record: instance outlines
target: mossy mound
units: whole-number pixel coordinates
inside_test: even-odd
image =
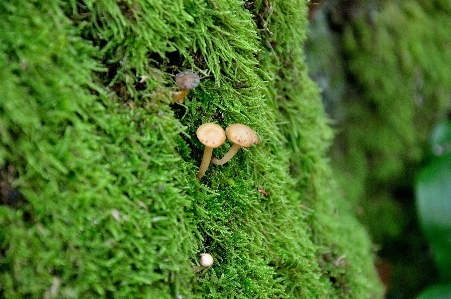
[[[411,188],[417,167],[427,154],[427,139],[434,122],[445,118],[451,107],[449,99],[451,91],[451,71],[448,66],[451,62],[450,37],[448,33],[451,28],[448,21],[451,14],[451,7],[448,1],[382,1],[376,6],[361,7],[361,14],[343,27],[343,49],[348,75],[352,83],[343,103],[344,116],[338,121],[343,125],[334,148],[334,157],[349,199],[367,210],[362,217],[370,227],[375,240],[381,241],[385,238],[391,239],[401,235],[407,223],[405,207],[396,197],[401,197]],[[377,215],[385,217],[387,221],[380,221]]]
[[[316,86],[307,78],[302,49],[306,24],[306,4],[301,1],[266,2],[212,1],[138,1],[32,2],[19,0],[0,4],[0,88],[4,91],[0,105],[2,191],[7,190],[0,211],[1,230],[0,293],[4,298],[80,298],[84,297],[153,298],[376,298],[381,296],[381,288],[375,275],[369,241],[364,231],[345,207],[332,178],[325,154],[331,135]],[[195,177],[204,148],[194,136],[197,127],[206,122],[215,122],[224,127],[232,123],[244,123],[255,129],[261,140],[260,145],[239,152],[232,161],[221,167],[211,167],[200,182]],[[203,76],[200,86],[190,93],[184,104],[173,103],[170,95],[176,88],[172,76],[183,69],[192,69]],[[214,268],[200,273],[191,272],[200,252],[210,252],[215,259]],[[8,198],[19,191],[24,197],[13,205]],[[219,156],[225,154],[229,144],[213,152]]]
[[[428,136],[435,122],[446,118],[450,111],[451,79],[450,19],[451,15],[451,2],[442,0],[426,1],[419,0],[399,1],[373,0],[329,1],[323,14],[318,14],[311,32],[311,45],[308,49],[313,73],[324,89],[337,132],[331,154],[334,168],[340,185],[362,222],[368,227],[373,239],[380,246],[380,255],[392,262],[393,268],[392,286],[395,292],[403,293],[406,298],[412,298],[422,288],[433,280],[435,272],[425,240],[419,229],[412,188],[415,176],[428,153],[427,146]]]

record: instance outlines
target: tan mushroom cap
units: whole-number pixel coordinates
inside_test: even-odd
[[[208,147],[216,148],[220,146],[225,142],[226,136],[224,131],[221,126],[218,125],[213,123],[207,123],[200,126],[197,131],[196,134],[201,143]]]
[[[190,71],[184,71],[179,73],[175,76],[175,80],[178,86],[183,89],[188,90],[190,90],[198,86],[200,82],[200,79],[198,75]]]
[[[253,144],[257,144],[259,141],[258,137],[254,130],[253,130],[249,127],[243,124],[232,124],[227,127],[225,131],[226,134],[228,139],[232,142],[244,147],[248,147]]]

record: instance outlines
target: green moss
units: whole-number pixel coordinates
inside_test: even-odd
[[[5,91],[0,106],[1,164],[17,168],[18,176],[9,182],[28,200],[17,207],[2,206],[0,210],[1,234],[0,291],[5,298],[71,297],[174,298],[179,294],[185,298],[380,298],[380,287],[375,276],[368,239],[338,195],[324,154],[332,135],[323,111],[317,88],[307,76],[302,50],[306,23],[304,1],[294,1],[277,3],[222,1],[139,1],[133,2],[89,1],[68,4],[44,1],[39,4],[19,1],[1,5],[0,50],[1,89]],[[224,126],[237,122],[247,123],[260,135],[259,146],[241,150],[232,161],[221,167],[212,166],[200,182],[194,177],[204,148],[195,137],[196,127],[205,122],[214,122]],[[185,68],[192,68],[204,76],[200,86],[191,92],[183,105],[171,103],[170,92],[176,89],[171,76]],[[191,270],[201,252],[210,252],[215,258],[215,267],[196,276]],[[213,152],[220,156],[229,148],[228,144]]]
[[[428,153],[426,143],[429,132],[436,121],[447,117],[450,108],[451,72],[449,67],[451,63],[449,18],[451,13],[449,1],[353,1],[348,7],[342,3],[328,7],[328,20],[321,15],[316,21],[323,24],[335,37],[317,45],[315,40],[322,32],[316,27],[312,27],[312,60],[323,59],[311,66],[316,68],[313,73],[320,79],[326,78],[330,82],[345,80],[347,85],[344,93],[335,101],[337,109],[331,111],[338,132],[331,151],[334,170],[343,193],[359,218],[369,229],[382,257],[390,260],[394,266],[392,286],[395,292],[403,292],[405,297],[414,297],[416,292],[433,279],[435,269],[426,269],[424,265],[431,264],[425,248],[426,243],[416,224],[417,216],[413,208],[412,183],[419,166]],[[340,95],[340,84],[324,85],[326,96]],[[343,70],[328,61],[341,59],[338,65],[344,66]],[[406,277],[397,273],[423,273]],[[333,69],[325,71],[324,64]],[[399,248],[404,248],[400,255]]]
[[[347,65],[347,71],[352,83],[343,102],[344,110],[337,123],[341,126],[333,151],[335,168],[338,170],[340,181],[349,199],[357,206],[364,207],[362,211],[371,213],[362,217],[366,224],[375,229],[373,233],[376,241],[380,242],[386,237],[391,238],[402,232],[402,223],[395,228],[389,222],[382,223],[379,218],[372,217],[371,207],[375,208],[375,213],[382,213],[381,207],[385,205],[388,218],[399,218],[397,201],[387,205],[385,201],[396,201],[392,191],[403,190],[413,181],[414,170],[425,155],[427,137],[433,123],[438,119],[444,118],[449,108],[449,93],[451,89],[451,71],[445,66],[451,63],[448,31],[449,5],[441,1],[424,2],[414,1],[401,2],[393,1],[384,1],[375,9],[370,7],[368,13],[362,13],[351,22],[344,26],[343,49]]]

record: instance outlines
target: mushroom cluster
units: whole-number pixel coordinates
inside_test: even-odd
[[[259,140],[257,134],[249,127],[243,124],[233,124],[228,126],[225,131],[218,125],[213,123],[207,123],[200,126],[197,131],[197,136],[201,143],[205,145],[204,153],[201,164],[196,178],[201,179],[207,170],[210,163],[217,165],[222,165],[228,162],[238,151],[242,147],[249,147],[253,144],[258,144]],[[226,136],[233,144],[229,150],[222,159],[212,158],[212,150],[222,145],[225,142]]]
[[[218,125],[213,123],[207,123],[200,126],[197,131],[196,134],[201,143],[205,145],[203,158],[196,176],[200,180],[208,169],[210,163],[217,165],[222,165],[228,162],[238,151],[242,147],[248,147],[253,144],[257,144],[259,140],[257,134],[249,127],[243,124],[232,124],[227,127],[225,131]],[[189,71],[182,71],[175,76],[175,80],[181,91],[173,92],[172,97],[177,103],[183,103],[185,98],[189,91],[197,87],[200,82],[200,78],[196,73]],[[225,142],[226,136],[233,144],[222,159],[212,158],[213,148],[217,148]]]

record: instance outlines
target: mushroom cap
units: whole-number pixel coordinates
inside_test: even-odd
[[[211,267],[213,264],[214,260],[212,256],[213,255],[211,255],[207,253],[201,253],[200,255],[200,259],[199,261],[201,266],[206,267]]]
[[[227,127],[225,131],[226,134],[228,139],[234,143],[239,144],[239,145],[244,147],[248,147],[253,144],[257,144],[259,141],[258,137],[254,130],[253,130],[249,127],[243,124],[232,124]]]
[[[216,124],[212,123],[207,123],[200,126],[197,131],[196,134],[201,143],[208,147],[216,148],[220,146],[224,143],[226,139],[226,135],[222,127]]]
[[[198,75],[190,71],[184,71],[179,73],[175,76],[175,80],[178,86],[183,89],[190,90],[198,86],[200,82],[200,79]]]

